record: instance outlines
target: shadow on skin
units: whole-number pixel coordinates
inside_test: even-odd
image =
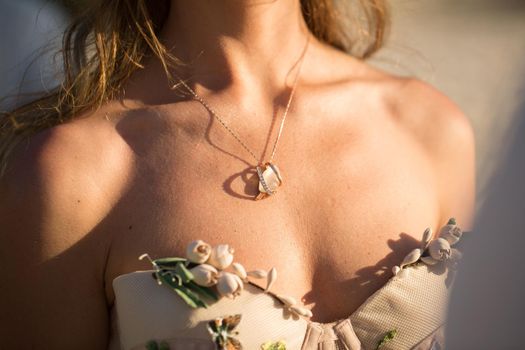
[[[354,277],[343,281],[337,281],[330,278],[337,274],[333,272],[333,267],[328,264],[319,266],[314,273],[313,284],[313,289],[303,296],[302,300],[305,305],[314,304],[312,311],[314,315],[312,320],[318,322],[329,322],[341,319],[347,318],[361,306],[366,300],[370,296],[385,285],[392,276],[391,270],[393,266],[398,265],[406,255],[413,249],[419,247],[420,242],[409,235],[405,233],[400,233],[398,240],[390,239],[386,242],[391,251],[383,259],[379,260],[376,264],[364,267],[356,271]],[[334,315],[327,320],[325,316],[327,314]],[[341,301],[341,294],[344,295],[345,300]]]
[[[258,180],[253,157],[230,135],[232,143],[236,147],[233,153],[212,139],[211,132],[217,120],[207,108],[208,121],[203,135],[199,135],[200,131],[199,123],[188,125],[178,122],[176,116],[168,115],[154,108],[140,108],[136,109],[130,108],[121,100],[121,106],[126,109],[126,117],[117,123],[117,130],[133,151],[140,156],[148,156],[148,149],[157,141],[157,137],[169,133],[173,133],[173,137],[177,137],[177,133],[181,131],[205,141],[216,150],[242,163],[246,166],[242,171],[234,173],[224,180],[222,186],[223,191],[233,197],[244,200],[252,200],[258,193]],[[266,139],[259,163],[270,156],[269,152],[273,147],[275,140],[272,135],[276,136],[274,128],[279,126],[277,120],[279,115],[278,111],[286,106],[291,89],[287,88],[273,100],[275,106],[271,124],[267,132]],[[231,128],[244,143],[257,154],[257,148],[254,140],[239,134],[233,124]],[[220,132],[229,133],[223,126],[216,124]],[[225,116],[219,115],[230,128],[231,123]],[[238,180],[242,181],[242,186],[232,186]],[[141,135],[135,138],[134,135]]]
[[[223,190],[228,194],[236,198],[247,200],[253,200],[258,193],[258,176],[255,169],[251,165],[242,171],[234,174],[227,178],[223,183]],[[235,191],[232,184],[239,179],[244,183],[243,193],[239,193]]]
[[[211,137],[211,130],[215,121],[215,117],[208,110],[209,122],[206,129],[205,136],[206,141],[213,147],[219,151],[245,164],[247,168],[240,172],[234,173],[223,182],[223,191],[236,198],[246,200],[252,200],[259,193],[258,186],[258,179],[254,164],[226,150],[214,142]],[[271,141],[272,148],[275,141],[271,137],[275,128],[278,115],[278,108],[274,108],[271,125],[267,132],[266,140],[259,163],[263,163],[266,156],[271,156],[267,152]],[[291,88],[286,88],[282,93],[277,96],[274,100],[276,106],[286,106],[287,100],[291,92]],[[242,193],[234,190],[232,183],[239,178],[244,184]],[[257,150],[252,148],[253,140],[249,138],[244,138],[233,130],[243,142],[252,141],[248,147],[255,152]],[[246,150],[238,143],[240,151],[250,156]],[[229,133],[223,126],[218,125],[224,132]]]

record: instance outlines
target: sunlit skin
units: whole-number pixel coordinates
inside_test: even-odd
[[[2,312],[9,317],[9,326],[0,328],[0,339],[25,339],[27,344],[48,344],[48,348],[74,348],[99,349],[107,346],[113,301],[112,280],[119,275],[150,267],[136,257],[147,252],[153,257],[182,256],[189,241],[201,239],[213,244],[228,243],[236,249],[235,257],[249,269],[276,267],[279,276],[273,290],[303,300],[313,311],[315,321],[328,322],[348,316],[391,277],[391,270],[419,241],[426,226],[436,229],[452,216],[467,230],[471,223],[474,199],[474,141],[469,121],[447,98],[420,81],[393,77],[311,38],[296,93],[275,158],[285,182],[275,195],[261,201],[251,200],[257,193],[253,159],[199,103],[171,89],[158,62],[151,58],[129,83],[122,98],[69,123],[38,133],[27,146],[18,147],[9,171],[0,184],[0,271],[4,277],[0,298]],[[264,161],[270,153],[295,71],[288,74],[304,47],[308,33],[301,16],[298,1],[179,1],[174,1],[162,38],[177,56],[192,63],[179,72]]]

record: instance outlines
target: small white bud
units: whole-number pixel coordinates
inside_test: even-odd
[[[276,297],[287,306],[289,307],[290,306],[296,305],[297,303],[296,299],[292,297],[286,296],[277,295]]]
[[[187,246],[186,255],[187,259],[192,262],[199,264],[203,263],[207,261],[210,255],[211,251],[211,246],[203,241],[201,240],[197,240],[192,242]]]
[[[269,290],[273,285],[277,277],[277,272],[275,268],[272,268],[269,272],[267,278],[267,285],[265,291],[269,291]]]
[[[428,245],[432,238],[432,229],[430,228],[428,228],[424,231],[422,239],[422,244],[424,250]]]
[[[217,289],[220,294],[229,298],[233,298],[239,295],[243,289],[244,285],[240,277],[232,273],[224,272],[219,273],[219,279],[217,285]]]
[[[256,269],[258,270],[255,270],[247,272],[247,275],[254,278],[259,279],[267,278],[268,273],[264,270],[260,269]]]
[[[450,244],[446,239],[442,238],[438,238],[436,239],[431,241],[429,244],[428,248],[430,256],[436,260],[437,260],[441,261],[449,259],[451,254],[451,249]]]
[[[419,260],[422,254],[422,250],[418,248],[417,248],[413,250],[405,257],[400,266],[401,268],[407,265],[413,264]]]
[[[206,264],[200,264],[189,270],[193,274],[195,283],[201,286],[207,287],[217,284],[217,279],[218,271],[213,266]]]
[[[246,281],[247,277],[247,273],[243,265],[239,263],[236,262],[232,264],[232,265],[236,275],[240,277],[242,279],[240,280]]]
[[[448,224],[443,227],[440,231],[439,237],[444,239],[448,241],[450,245],[454,245],[456,243],[461,239],[462,235],[463,234],[461,229],[456,225],[452,225]]]
[[[311,311],[311,310],[305,308],[293,306],[291,306],[290,309],[292,312],[300,316],[307,317],[312,317],[313,315]]]
[[[392,271],[393,275],[397,275],[400,271],[402,269],[398,266],[394,266],[392,269]]]
[[[211,250],[211,254],[209,255],[208,264],[212,265],[218,269],[221,270],[225,269],[232,264],[233,260],[233,256],[234,250],[229,245],[225,244],[223,245],[219,245],[215,247]]]

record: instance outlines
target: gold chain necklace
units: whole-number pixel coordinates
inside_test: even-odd
[[[179,82],[193,97],[196,100],[204,106],[212,115],[242,146],[255,160],[257,164],[255,168],[259,179],[258,194],[254,199],[258,201],[276,193],[278,187],[282,185],[283,181],[279,168],[273,162],[273,161],[282,132],[287,115],[294,97],[304,58],[309,42],[309,35],[298,62],[298,71],[295,77],[286,107],[282,117],[278,133],[273,146],[272,152],[268,161],[263,163],[259,163],[259,159],[255,154],[238,135],[219,115],[216,111],[183,80],[179,78]]]

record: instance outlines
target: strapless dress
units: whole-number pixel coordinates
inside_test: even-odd
[[[444,328],[449,294],[453,282],[456,266],[461,254],[456,245],[463,234],[452,219],[434,238],[429,230],[424,232],[421,247],[409,253],[399,265],[393,267],[393,275],[388,282],[367,299],[356,311],[346,318],[330,323],[320,323],[309,320],[310,311],[297,305],[293,298],[276,295],[251,282],[241,273],[244,288],[232,298],[222,297],[215,301],[208,300],[207,307],[192,307],[169,286],[160,284],[153,276],[160,270],[139,271],[119,276],[113,282],[115,297],[115,329],[110,348],[131,349],[212,350],[217,349],[276,350],[390,350],[414,349],[419,350],[439,350],[444,348]]]

